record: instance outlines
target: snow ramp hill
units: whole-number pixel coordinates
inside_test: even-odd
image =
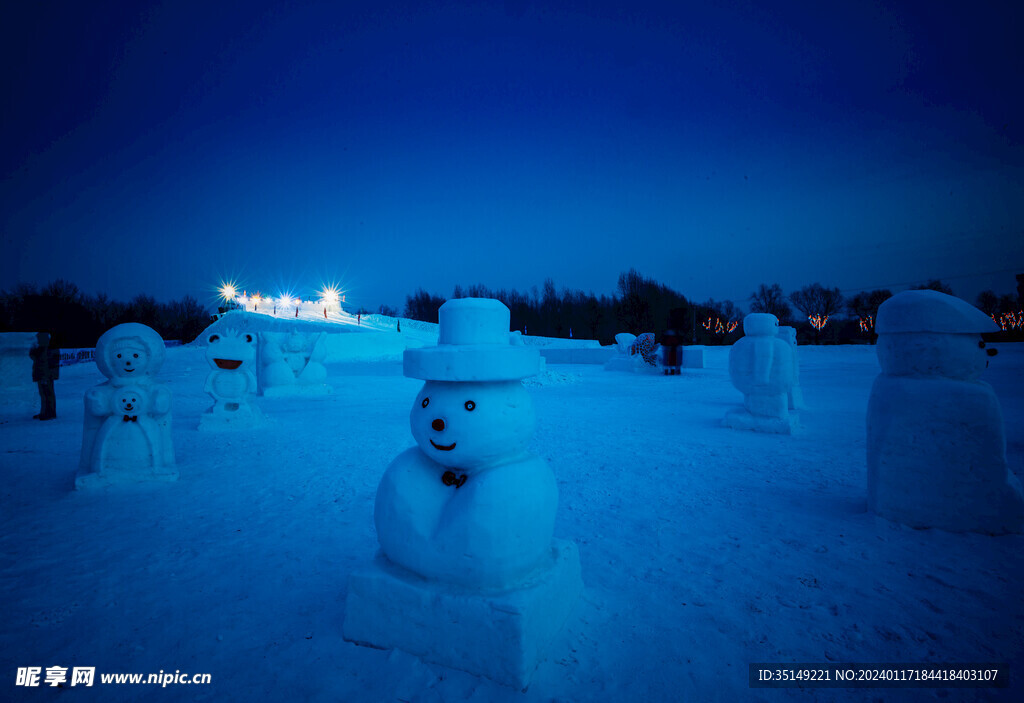
[[[327,363],[352,361],[389,360],[401,360],[404,349],[436,344],[437,333],[421,330],[405,329],[405,319],[401,333],[396,331],[397,320],[389,317],[390,325],[386,325],[384,320],[369,320],[380,316],[366,316],[359,325],[353,316],[350,324],[346,319],[322,320],[280,317],[244,311],[232,311],[221,315],[196,338],[193,345],[206,346],[210,337],[229,329],[257,333],[326,333]]]

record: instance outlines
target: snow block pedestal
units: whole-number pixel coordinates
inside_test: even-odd
[[[32,380],[33,364],[31,353],[37,344],[37,333],[32,332],[24,333],[0,333],[0,407],[13,406],[20,411],[22,405],[26,408],[39,407],[39,395],[37,384]]]
[[[205,431],[251,430],[260,428],[265,422],[265,417],[260,409],[249,403],[238,403],[236,408],[225,411],[219,411],[215,409],[209,409],[200,416],[198,430]]]
[[[487,677],[499,683],[521,689],[526,687],[547,646],[562,628],[583,589],[578,551],[575,543],[555,539],[552,544],[550,562],[514,590],[488,592],[427,580],[393,563],[380,553],[370,564],[352,573],[349,582],[343,634],[346,640],[379,648],[403,650],[428,661]]]
[[[704,357],[705,347],[701,345],[682,346],[682,368],[704,368]]]
[[[785,417],[771,417],[753,414],[744,408],[738,407],[728,411],[723,421],[724,426],[736,429],[768,433],[792,435],[799,429],[799,425],[794,414],[790,414]]]

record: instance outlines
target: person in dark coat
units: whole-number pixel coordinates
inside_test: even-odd
[[[58,348],[49,349],[49,333],[37,333],[37,342],[30,353],[33,361],[32,379],[37,384],[41,402],[41,412],[33,416],[34,419],[45,420],[56,419],[56,401],[53,381],[59,378],[60,357]]]
[[[679,375],[681,363],[681,348],[682,340],[679,334],[675,330],[667,329],[662,338],[662,347],[664,356],[663,363],[665,375]]]

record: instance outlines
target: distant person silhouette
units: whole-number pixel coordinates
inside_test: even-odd
[[[50,337],[48,333],[37,333],[37,341],[30,353],[33,363],[32,380],[37,383],[41,404],[40,413],[33,415],[33,419],[46,420],[56,419],[56,401],[53,381],[58,378],[60,362],[59,349],[49,349]]]
[[[667,329],[663,335],[662,340],[664,375],[679,375],[681,363],[681,346],[682,340],[680,335],[674,329]]]

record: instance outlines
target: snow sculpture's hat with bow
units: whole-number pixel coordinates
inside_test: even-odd
[[[878,310],[875,328],[878,334],[931,332],[935,333],[958,334],[985,333],[999,331],[999,326],[980,310],[959,298],[932,290],[912,290],[898,293],[883,303]]]
[[[540,353],[534,348],[510,343],[510,313],[508,308],[498,300],[483,298],[463,298],[448,301],[439,308],[439,338],[437,347],[409,349],[404,352],[404,374],[409,377],[432,381],[467,381],[471,382],[519,380],[540,373]]]

